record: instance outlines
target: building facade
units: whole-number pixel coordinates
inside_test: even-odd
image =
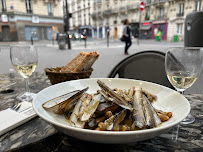
[[[202,0],[143,0],[145,5],[144,11],[140,13],[139,8],[139,4],[141,0],[94,0],[93,5],[92,20],[92,27],[93,31],[92,36],[99,38],[105,38],[106,36],[107,29],[111,30],[110,31],[110,37],[114,38],[118,38],[122,36],[122,31],[123,25],[122,21],[128,18],[131,24],[132,34],[135,38],[138,37],[139,26],[141,30],[141,39],[155,39],[156,36],[159,30],[162,34],[161,40],[167,40],[172,41],[175,35],[179,35],[179,40],[183,40],[184,36],[184,21],[188,13],[195,11],[200,11],[203,9],[202,4]]]
[[[83,34],[85,31],[87,36],[91,36],[92,38],[92,24],[93,24],[91,15],[93,11],[93,6],[92,8],[93,2],[92,0],[72,0],[70,1],[69,2],[69,10],[72,15],[72,17],[70,19],[70,30],[72,33],[76,32],[82,34]]]
[[[0,9],[1,11],[0,16],[1,14],[0,25],[0,41],[18,41],[31,40],[31,36],[33,40],[49,40],[53,39],[57,32],[63,32],[64,23],[62,11],[61,10],[62,8],[60,0],[1,0]]]

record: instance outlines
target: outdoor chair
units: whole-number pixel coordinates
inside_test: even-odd
[[[174,87],[172,86],[167,78],[165,70],[165,53],[157,51],[149,50],[147,51],[136,53],[124,59],[114,67],[110,73],[109,72],[108,78],[116,78],[114,77],[123,78],[127,78],[131,79],[142,80],[159,84],[163,85],[170,88],[174,89]]]

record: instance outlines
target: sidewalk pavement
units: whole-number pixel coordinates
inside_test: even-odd
[[[143,39],[139,40],[139,44],[143,44],[158,45],[168,45],[183,46],[184,44],[184,42],[183,41],[177,42],[173,42],[164,40],[160,41],[156,41],[151,39],[147,40],[141,40]],[[33,44],[39,46],[47,46],[52,47],[50,46],[58,47],[58,43],[55,39],[55,41],[51,40],[36,40],[38,41],[33,41]],[[0,42],[0,46],[3,47],[8,47],[14,45],[31,45],[31,41],[14,41],[10,42]],[[86,44],[87,42],[87,46],[90,45],[96,45],[102,43],[107,43],[107,39],[89,38],[88,37]],[[71,40],[71,45],[77,48],[77,46],[82,47],[80,46],[84,46],[85,41],[83,40]],[[120,41],[120,39],[116,38],[118,39],[109,39],[109,44],[114,43],[118,43],[122,44],[124,43]],[[137,44],[138,39],[132,39],[132,43]]]

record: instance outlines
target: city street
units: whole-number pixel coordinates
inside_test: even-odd
[[[90,52],[95,51],[99,52],[100,56],[93,66],[94,70],[90,78],[101,78],[106,77],[113,67],[123,59],[127,57],[124,53],[124,43],[120,42],[118,39],[114,40],[110,40],[108,48],[106,40],[96,40],[88,39],[87,42],[87,48],[84,47],[84,41],[71,41],[72,47],[71,51],[67,49],[63,50],[59,50],[58,46],[56,42],[49,41],[45,41],[33,42],[37,47],[39,59],[38,64],[36,71],[44,72],[44,68],[51,67],[57,67],[66,65],[70,61],[79,53],[82,51]],[[141,40],[139,45],[137,45],[137,41],[134,39],[132,45],[129,50],[129,55],[142,51],[151,50],[156,50],[166,52],[167,48],[177,46],[184,46],[183,42],[171,42],[165,41],[157,42],[154,40]],[[9,52],[9,44],[14,45],[18,43],[16,42],[8,43],[9,42],[0,43],[1,48],[0,59],[0,74],[8,73],[13,69],[12,65],[10,61]],[[203,93],[203,76],[200,77],[193,87],[192,87],[186,91],[187,94],[192,93]],[[18,42],[20,44],[31,44],[28,40],[27,42]]]

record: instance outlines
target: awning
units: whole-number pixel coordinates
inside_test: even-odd
[[[143,30],[147,30],[151,29],[151,26],[141,26],[140,29]]]
[[[90,26],[82,26],[78,29],[92,29],[92,27]]]
[[[146,25],[141,24],[140,27],[141,30],[150,30],[152,28],[152,24]]]

